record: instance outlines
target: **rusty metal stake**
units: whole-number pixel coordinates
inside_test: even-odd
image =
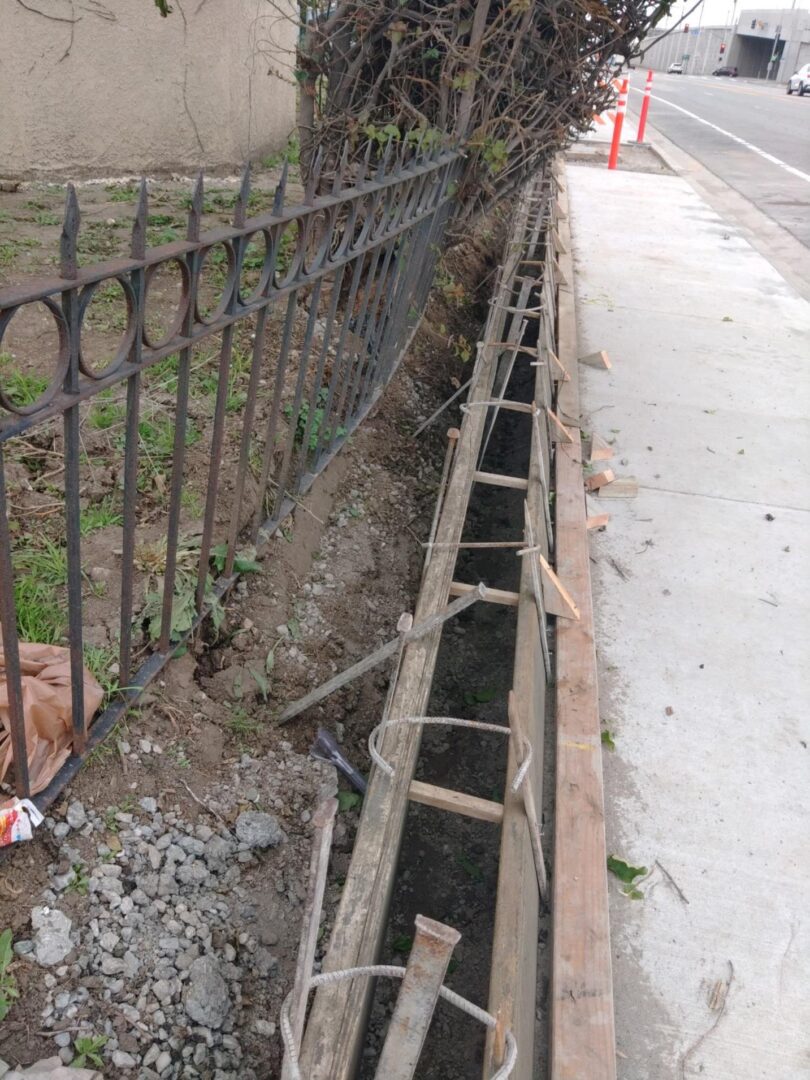
[[[453,950],[461,935],[454,928],[417,914],[415,922],[415,936],[403,982],[389,1027],[375,1076],[377,1080],[412,1080]]]

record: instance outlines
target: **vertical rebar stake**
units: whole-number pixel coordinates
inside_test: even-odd
[[[376,1080],[412,1080],[453,950],[462,935],[455,929],[418,914],[415,921],[415,936],[406,971],[376,1071]]]

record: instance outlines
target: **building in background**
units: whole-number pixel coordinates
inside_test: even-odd
[[[665,37],[666,31],[651,36],[642,43],[643,54],[640,64],[665,72],[672,62],[683,63],[685,74],[710,75],[718,66],[736,67],[740,76],[785,82],[799,67],[810,62],[810,9],[750,9],[741,12],[735,24],[724,26],[701,26],[688,22]]]
[[[162,18],[151,0],[93,0],[78,5],[67,0],[41,0],[32,5],[0,0],[2,59],[0,66],[0,177],[14,179],[110,177],[146,173],[193,172],[202,167],[223,173],[284,146],[295,127],[296,88],[293,76],[297,9],[290,0],[288,16],[283,18],[285,0],[226,0],[189,4],[182,13],[178,3],[169,17]]]

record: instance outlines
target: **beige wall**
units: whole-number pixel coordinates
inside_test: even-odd
[[[21,179],[108,176],[171,171],[228,170],[283,145],[294,127],[295,89],[291,79],[267,71],[291,70],[296,28],[267,0],[170,0],[174,13],[162,19],[152,0],[37,0],[38,13],[13,0],[0,0],[0,177]]]

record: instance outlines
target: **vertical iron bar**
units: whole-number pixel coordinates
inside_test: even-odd
[[[140,371],[136,371],[127,381],[122,534],[122,559],[119,664],[119,687],[128,687],[131,680],[134,557],[137,522],[139,431],[141,380]],[[144,326],[145,272],[142,267],[132,271],[131,282],[134,298],[135,334],[129,360],[140,367]],[[142,259],[145,253],[148,210],[146,182],[142,181],[133,230],[131,253],[133,258]]]
[[[65,508],[67,565],[68,631],[70,658],[73,746],[74,753],[82,754],[86,741],[86,728],[84,712],[84,684],[80,515],[80,451],[79,406],[77,398],[76,403],[67,407],[63,415],[65,466]],[[77,287],[62,292],[62,308],[68,331],[68,366],[63,385],[65,394],[76,396],[79,389],[79,356],[80,346],[79,291]],[[77,245],[80,218],[75,189],[69,184],[66,205],[65,220],[61,240],[61,270],[63,278],[74,279],[78,276]]]
[[[259,495],[252,530],[253,544],[257,543],[262,523],[265,499],[270,478],[285,378],[289,359],[289,349],[297,311],[298,289],[290,293],[288,301],[282,338],[279,350],[272,406],[268,421],[259,486]]]
[[[309,362],[309,358],[321,291],[322,279],[318,279],[315,283],[310,300],[310,310],[299,360],[299,368],[284,454],[280,471],[273,512],[274,517],[279,514],[287,487],[289,470],[293,454],[300,410],[303,397],[304,384]]]
[[[337,394],[337,405],[332,413],[332,399],[327,403],[330,416],[334,415],[334,419],[331,423],[326,454],[330,453],[337,440],[343,401],[348,384],[351,367],[351,349],[346,353],[346,344],[350,330],[353,310],[361,284],[366,257],[364,252],[356,257],[350,289],[343,315],[343,322],[333,364],[333,377],[334,387],[329,386],[333,399]],[[337,376],[340,381],[340,390],[337,389]]]
[[[349,429],[351,422],[352,405],[355,396],[360,373],[363,367],[364,330],[371,297],[376,292],[377,278],[377,269],[382,251],[382,245],[377,245],[372,252],[371,259],[365,282],[365,288],[360,312],[355,321],[354,339],[358,344],[352,345],[349,351],[349,369],[347,373],[347,386],[344,386],[338,410],[338,417],[342,414],[345,406],[344,425]],[[349,385],[351,387],[347,396],[344,396]],[[353,376],[349,377],[349,372],[353,372]]]
[[[250,443],[252,439],[259,384],[262,367],[268,307],[264,306],[258,313],[255,332],[251,370],[247,394],[235,491],[228,537],[224,576],[228,577],[232,574],[240,525],[240,517],[246,479],[249,466]],[[261,506],[262,496],[260,492],[258,505]]]
[[[308,464],[310,456],[309,445],[312,434],[324,370],[329,346],[329,342],[339,300],[339,294],[345,267],[341,267],[333,280],[332,294],[325,323],[315,376],[309,399],[307,419],[302,445],[302,454],[305,469]],[[326,423],[325,407],[320,409],[320,423],[316,432],[316,450],[321,431]]]
[[[221,465],[230,368],[234,331],[234,324],[230,324],[223,330],[218,369],[218,381],[211,442],[207,491],[199,558],[198,577],[195,598],[195,606],[197,613],[202,610],[206,590],[217,500],[219,475]]]
[[[351,287],[338,340],[332,360],[332,368],[326,401],[324,405],[322,420],[317,433],[316,445],[311,457],[311,471],[318,472],[318,465],[324,442],[331,434],[331,423],[332,409],[338,380],[340,372],[340,360],[347,330],[348,322],[346,311],[351,304],[356,293],[356,281],[358,277],[356,264]],[[339,298],[346,269],[348,264],[344,264],[340,269],[336,277],[334,286],[335,294]]]
[[[14,577],[5,488],[4,449],[0,442],[0,644],[2,648],[3,666],[6,678],[11,740],[15,773],[15,788],[18,798],[28,798],[30,794],[30,785],[22,694],[21,676],[14,590]]]

